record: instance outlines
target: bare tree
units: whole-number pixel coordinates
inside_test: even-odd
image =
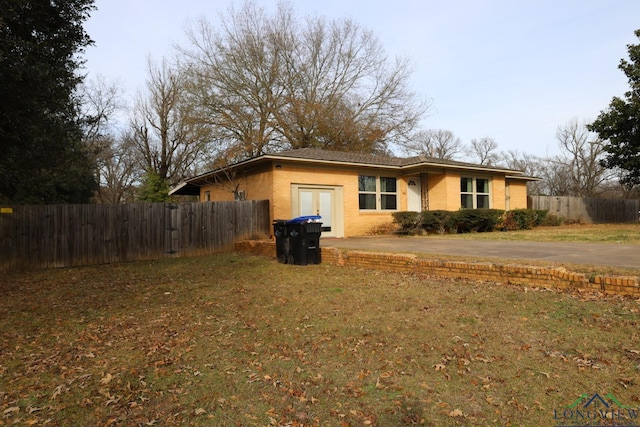
[[[405,144],[405,150],[408,154],[417,155],[423,155],[429,157],[440,159],[452,160],[462,155],[466,151],[460,138],[456,137],[451,131],[439,129],[430,129],[418,132],[412,141]]]
[[[526,176],[543,178],[543,181],[533,181],[527,183],[527,187],[530,194],[542,195],[547,193],[546,183],[542,175],[544,175],[543,171],[545,163],[544,159],[522,153],[516,150],[510,150],[505,152],[501,152],[498,156],[497,164],[515,170],[522,171]]]
[[[569,167],[559,156],[540,159],[538,177],[543,178],[539,185],[539,194],[554,196],[573,196],[573,187],[571,181],[571,171]]]
[[[100,177],[100,185],[95,198],[98,203],[113,204],[132,202],[135,200],[135,195],[136,185],[139,181],[141,175],[131,137],[127,135],[121,135],[110,140],[109,143],[99,155],[99,162],[101,166]]]
[[[608,170],[611,174],[611,178],[607,183],[603,185],[604,190],[602,196],[609,198],[636,199],[640,199],[640,188],[632,183],[624,181],[628,173],[620,168],[612,168]]]
[[[405,60],[389,61],[376,37],[350,20],[328,20],[316,17],[299,20],[290,3],[280,2],[274,15],[269,15],[252,1],[246,1],[239,10],[231,8],[226,15],[219,16],[220,25],[215,28],[203,18],[188,31],[190,46],[179,48],[190,76],[189,93],[202,119],[218,131],[217,139],[223,147],[219,151],[241,152],[246,158],[285,148],[318,147],[357,151],[384,151],[389,144],[403,144],[428,106],[409,91],[410,64]]]
[[[103,77],[99,76],[82,84],[79,88],[80,106],[80,113],[84,143],[97,166],[100,170],[100,166],[97,159],[113,140],[115,129],[114,117],[117,112],[123,108],[122,98],[123,94],[118,81],[109,81]]]
[[[556,135],[562,154],[560,158],[563,163],[567,165],[572,189],[572,195],[580,197],[595,197],[604,190],[603,184],[611,179],[611,172],[602,166],[601,161],[605,154],[603,141],[596,134],[589,131],[584,123],[580,123],[577,119],[572,119],[566,125],[558,127]]]
[[[498,145],[495,140],[489,137],[484,137],[479,139],[472,139],[469,151],[470,156],[481,165],[493,165],[498,161],[500,157],[496,150],[498,149]]]
[[[504,166],[511,169],[523,171],[525,175],[540,178],[540,181],[535,181],[527,183],[529,193],[535,195],[564,196],[568,196],[573,195],[572,190],[571,172],[569,167],[566,163],[560,156],[543,158],[519,152],[516,149],[501,153],[499,163]]]
[[[227,16],[220,16],[218,30],[203,17],[186,30],[191,46],[179,48],[188,77],[186,89],[195,114],[201,123],[209,125],[215,134],[217,153],[231,159],[239,159],[256,156],[277,149],[281,146],[281,140],[276,131],[274,113],[284,101],[281,98],[283,89],[279,83],[282,71],[281,59],[274,49],[274,41],[267,38],[270,24],[264,10],[247,3],[241,11],[230,10]]]
[[[328,20],[320,18],[307,18],[304,25],[297,24],[290,9],[283,2],[280,9],[281,23],[288,23],[289,32],[298,25],[294,33],[283,39],[286,43],[281,51],[284,57],[285,69],[285,108],[278,110],[276,116],[280,131],[294,148],[312,146],[319,146],[354,151],[385,151],[389,143],[404,144],[421,116],[426,110],[426,105],[415,102],[415,96],[408,88],[410,65],[406,58],[389,61],[379,41],[372,32],[364,29],[352,20]],[[288,28],[281,24],[277,31],[281,34]]]
[[[123,94],[120,83],[116,80],[110,81],[102,77],[89,81],[81,87],[80,95],[82,100],[81,111],[84,141],[97,167],[96,174],[98,185],[94,198],[95,202],[115,204],[133,201],[134,186],[139,176],[137,162],[129,138],[118,129],[117,114],[124,109]]]
[[[85,81],[79,88],[81,121],[83,125],[83,134],[86,141],[90,145],[97,139],[104,135],[112,133],[116,114],[124,108],[123,96],[124,96],[121,84],[118,80],[109,80],[102,76],[99,76],[93,79]]]
[[[174,185],[186,177],[193,174],[209,139],[208,129],[201,123],[193,119],[193,110],[191,104],[184,102],[184,76],[164,59],[159,63],[148,60],[148,78],[145,92],[138,95],[130,125],[132,145],[137,153],[141,169],[148,173],[154,173],[163,181],[170,185]]]

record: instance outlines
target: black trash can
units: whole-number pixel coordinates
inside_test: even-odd
[[[290,241],[288,233],[287,224],[287,220],[276,220],[273,222],[274,230],[274,234],[276,241],[276,254],[277,260],[281,263],[286,263],[289,261],[290,251]],[[291,261],[293,261],[293,257],[291,257]]]
[[[286,222],[286,226],[289,243],[289,253],[287,257],[287,263],[299,265],[315,264],[319,264],[321,261],[320,240],[322,223],[320,222],[321,216],[302,216]]]

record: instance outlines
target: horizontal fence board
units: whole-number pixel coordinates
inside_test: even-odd
[[[568,220],[579,221],[590,223],[630,223],[640,221],[640,200],[634,199],[608,199],[569,197],[552,196],[528,196],[528,209],[548,210],[549,214],[553,214]]]
[[[157,259],[164,257],[176,257],[202,255],[234,249],[235,242],[246,239],[263,238],[270,235],[269,204],[267,200],[255,201],[212,202],[175,204],[161,203],[138,203],[115,205],[60,205],[14,206],[4,210],[0,217],[0,272],[38,268],[64,267]]]

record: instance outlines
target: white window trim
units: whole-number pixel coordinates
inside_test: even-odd
[[[488,196],[489,206],[488,208],[491,209],[493,205],[492,200],[492,181],[491,177],[479,176],[461,176],[459,180],[466,179],[472,179],[472,192],[466,192],[460,191],[460,197],[461,209],[478,209],[477,204],[477,197],[480,195],[484,195]],[[477,188],[476,181],[478,179],[488,180],[488,193],[481,193],[477,192]],[[462,208],[462,195],[472,195],[472,208]]]
[[[366,176],[375,177],[376,185],[376,191],[360,191],[358,187],[358,205],[359,203],[359,196],[362,194],[375,194],[376,202],[376,209],[359,209],[360,212],[395,212],[399,210],[400,200],[399,201],[398,183],[399,179],[395,176],[375,175],[369,175],[361,174],[357,176],[359,181],[361,176]],[[381,191],[381,178],[391,178],[395,180],[396,184],[396,192],[385,192]],[[396,209],[382,209],[382,195],[395,195],[396,199]]]

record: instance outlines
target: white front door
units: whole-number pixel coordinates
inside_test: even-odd
[[[332,188],[305,186],[299,186],[295,185],[293,189],[293,202],[292,211],[295,216],[300,216],[317,215],[321,216],[322,228],[322,236],[327,237],[342,237],[344,232],[340,219],[342,216],[337,209],[342,206],[341,196],[342,192],[342,188]]]
[[[332,224],[334,200],[334,190],[299,188],[299,216],[318,215],[322,217],[322,233],[331,233],[332,229]]]
[[[420,177],[418,176],[412,177],[407,178],[408,189],[407,192],[407,211],[411,211],[422,212],[422,197],[421,190]]]

